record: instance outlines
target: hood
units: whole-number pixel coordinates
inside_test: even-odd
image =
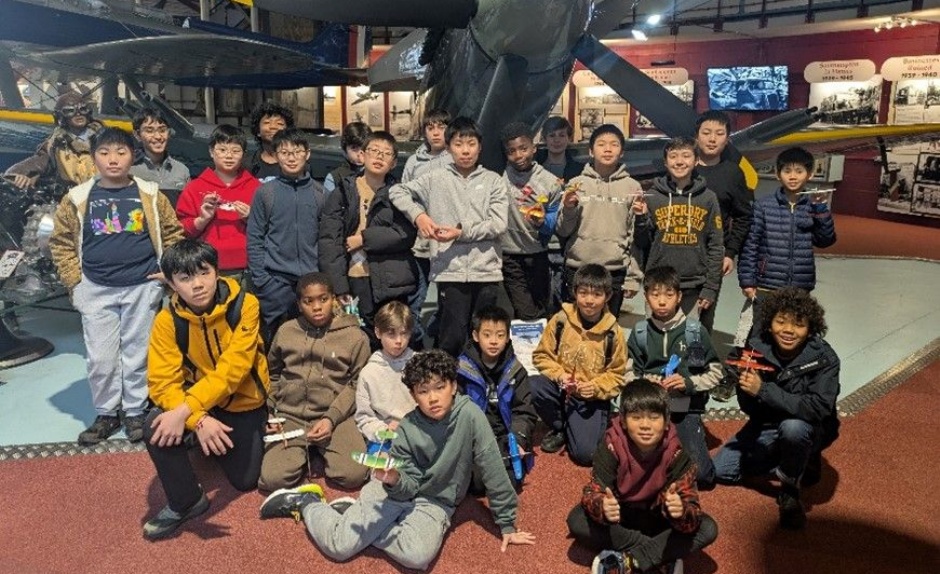
[[[614,181],[630,177],[624,164],[620,163],[616,171],[607,179],[602,178],[598,172],[593,168],[593,162],[590,162],[585,165],[582,175],[586,177],[600,181]]]
[[[466,395],[456,392],[451,410],[442,420],[438,421],[432,419],[428,417],[416,406],[414,412],[418,415],[414,420],[420,426],[424,426],[451,425],[464,408],[477,408]],[[456,382],[454,386],[456,391],[457,387]]]
[[[826,348],[826,344],[822,338],[816,335],[809,338],[800,353],[789,364],[790,367],[807,363],[815,360],[825,353]],[[749,342],[751,347],[763,355],[764,361],[769,363],[780,369],[781,367],[781,362],[773,352],[773,345],[771,337],[769,334],[753,338]]]
[[[690,186],[683,190],[677,190],[675,184],[668,175],[655,178],[651,189],[666,196],[672,194],[682,197],[689,197],[701,194],[707,189],[706,180],[698,174],[694,174]]]
[[[650,318],[654,326],[659,330],[663,332],[668,332],[680,325],[686,320],[686,316],[680,306],[677,310],[676,314],[668,321],[662,322],[650,316]]]
[[[181,299],[178,294],[175,293],[171,296],[170,303],[179,316],[188,321],[194,322],[201,318],[211,321],[217,317],[224,316],[228,305],[238,294],[242,289],[235,280],[227,277],[218,277],[217,284],[214,307],[206,313],[201,315],[195,314]]]
[[[196,179],[204,185],[221,188],[237,188],[242,186],[246,182],[255,178],[245,169],[240,169],[238,174],[234,180],[229,184],[224,183],[218,176],[213,168],[207,167]]]
[[[313,326],[302,314],[297,318],[299,324],[303,330],[314,333],[339,331],[339,330],[351,328],[359,329],[359,322],[358,318],[350,314],[341,311],[337,311],[334,306],[334,315],[328,327],[325,328]]]
[[[593,333],[602,335],[613,328],[616,323],[616,319],[612,313],[604,312],[597,324],[587,331]],[[576,326],[580,329],[585,330],[575,304],[571,303],[562,303],[562,309],[566,315],[568,322]]]
[[[485,368],[481,357],[481,353],[478,344],[469,338],[462,353],[481,370]],[[507,341],[507,345],[498,358],[496,364],[504,367],[509,362],[515,358],[514,351],[511,341]]]
[[[406,348],[404,352],[398,357],[394,359],[381,350],[375,352],[371,355],[367,364],[372,364],[385,369],[391,369],[396,372],[401,372],[406,364],[414,356],[414,351],[410,348]]]

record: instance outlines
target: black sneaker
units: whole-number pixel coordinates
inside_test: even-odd
[[[124,427],[127,438],[130,442],[138,442],[143,439],[144,427],[146,415],[131,416],[125,416],[123,420]]]
[[[260,510],[260,519],[283,517],[293,518],[297,521],[301,521],[303,508],[312,503],[324,501],[325,495],[321,487],[317,484],[310,483],[294,488],[276,490],[263,501]]]
[[[90,426],[86,430],[79,434],[77,442],[81,445],[86,446],[95,445],[107,439],[119,430],[121,426],[119,418],[115,416],[98,415]]]
[[[155,516],[146,522],[143,528],[143,535],[145,539],[153,541],[168,537],[172,534],[186,521],[205,512],[209,507],[209,502],[204,493],[201,493],[200,498],[192,507],[182,513],[178,513],[174,511],[167,505]]]
[[[632,574],[634,571],[632,558],[624,553],[616,550],[605,550],[598,554],[592,562],[591,574]]]
[[[356,499],[351,497],[342,497],[335,499],[328,504],[335,510],[340,514],[344,514],[352,505],[356,503]]]
[[[777,502],[779,509],[780,526],[785,529],[794,530],[800,530],[805,526],[806,520],[806,516],[802,504],[799,499],[799,491],[792,488],[784,488],[777,497]]]
[[[541,450],[545,453],[555,453],[561,450],[565,446],[566,438],[563,431],[556,431],[552,430],[547,433],[540,444]]]

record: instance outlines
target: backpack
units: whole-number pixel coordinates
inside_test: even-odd
[[[171,304],[169,308],[173,320],[176,343],[182,354],[182,366],[195,374],[197,368],[188,356],[189,340],[189,322],[179,316]],[[239,291],[235,298],[226,306],[225,317],[226,323],[233,332],[240,321],[242,308],[245,296],[245,291]],[[256,368],[253,363],[250,373],[252,378],[267,403],[268,393],[263,384]]]
[[[614,340],[615,334],[613,330],[620,327],[615,326],[614,328],[608,329],[605,333],[604,356],[604,366],[606,367],[610,363],[612,359]],[[561,338],[566,322],[566,319],[558,319],[555,324],[555,337],[556,339],[554,352],[557,357],[560,348]]]
[[[687,347],[685,359],[689,367],[696,368],[701,368],[705,366],[706,362],[706,353],[701,334],[702,325],[698,318],[686,317],[685,339]],[[641,321],[634,326],[633,332],[639,346],[644,352],[648,354],[648,321]]]

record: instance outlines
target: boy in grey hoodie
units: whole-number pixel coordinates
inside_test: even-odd
[[[457,118],[447,127],[446,138],[453,163],[427,173],[410,182],[393,186],[389,192],[392,203],[408,216],[418,230],[418,235],[431,240],[431,257],[430,280],[438,283],[440,327],[439,347],[456,357],[462,350],[468,335],[472,313],[480,306],[496,304],[501,297],[503,275],[500,236],[507,231],[508,203],[509,192],[501,176],[478,165],[482,137],[476,124],[470,118]]]
[[[724,246],[721,212],[717,197],[706,185],[704,178],[694,172],[697,150],[694,139],[686,137],[678,137],[669,141],[663,150],[668,175],[655,179],[651,195],[641,207],[642,215],[637,217],[637,243],[647,248],[646,269],[668,266],[674,268],[679,274],[682,297],[680,305],[684,314],[690,317],[696,309],[702,325],[711,333],[714,320],[715,303],[721,283]]]
[[[454,512],[467,493],[472,469],[477,468],[485,487],[494,519],[502,534],[501,550],[505,551],[510,544],[534,545],[534,535],[516,529],[517,497],[508,478],[496,440],[483,412],[465,396],[457,394],[457,362],[440,349],[415,354],[404,369],[404,382],[419,406],[402,420],[390,450],[391,457],[402,462],[401,468],[374,470],[373,479],[364,488],[358,500],[341,513],[324,502],[323,491],[317,484],[278,491],[269,496],[260,507],[261,518],[302,516],[309,533],[320,550],[333,560],[346,561],[371,545],[379,548],[404,567],[425,570],[437,556]]]

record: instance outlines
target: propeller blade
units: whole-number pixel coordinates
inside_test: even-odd
[[[352,2],[345,0],[254,0],[254,6],[261,9],[315,20],[373,26],[397,26],[421,28],[443,27],[450,28],[465,28],[477,12],[477,0],[359,0]]]
[[[602,38],[618,27],[621,23],[633,14],[633,8],[637,2],[629,0],[602,0],[595,3],[589,24],[585,32],[598,38]]]
[[[697,116],[696,112],[672,93],[601,43],[593,36],[584,34],[573,49],[574,56],[593,72],[618,94],[653,122],[659,130],[671,137],[694,135]]]
[[[393,46],[368,69],[368,83],[372,92],[395,91],[419,91],[427,67],[419,63],[424,43],[427,36],[427,30],[422,28],[412,32]]]
[[[503,55],[499,59],[478,117],[477,122],[482,134],[487,134],[488,139],[483,142],[481,161],[486,168],[501,172],[505,164],[505,156],[500,142],[497,137],[503,127],[519,118],[525,95],[528,66],[526,59],[513,55]]]

